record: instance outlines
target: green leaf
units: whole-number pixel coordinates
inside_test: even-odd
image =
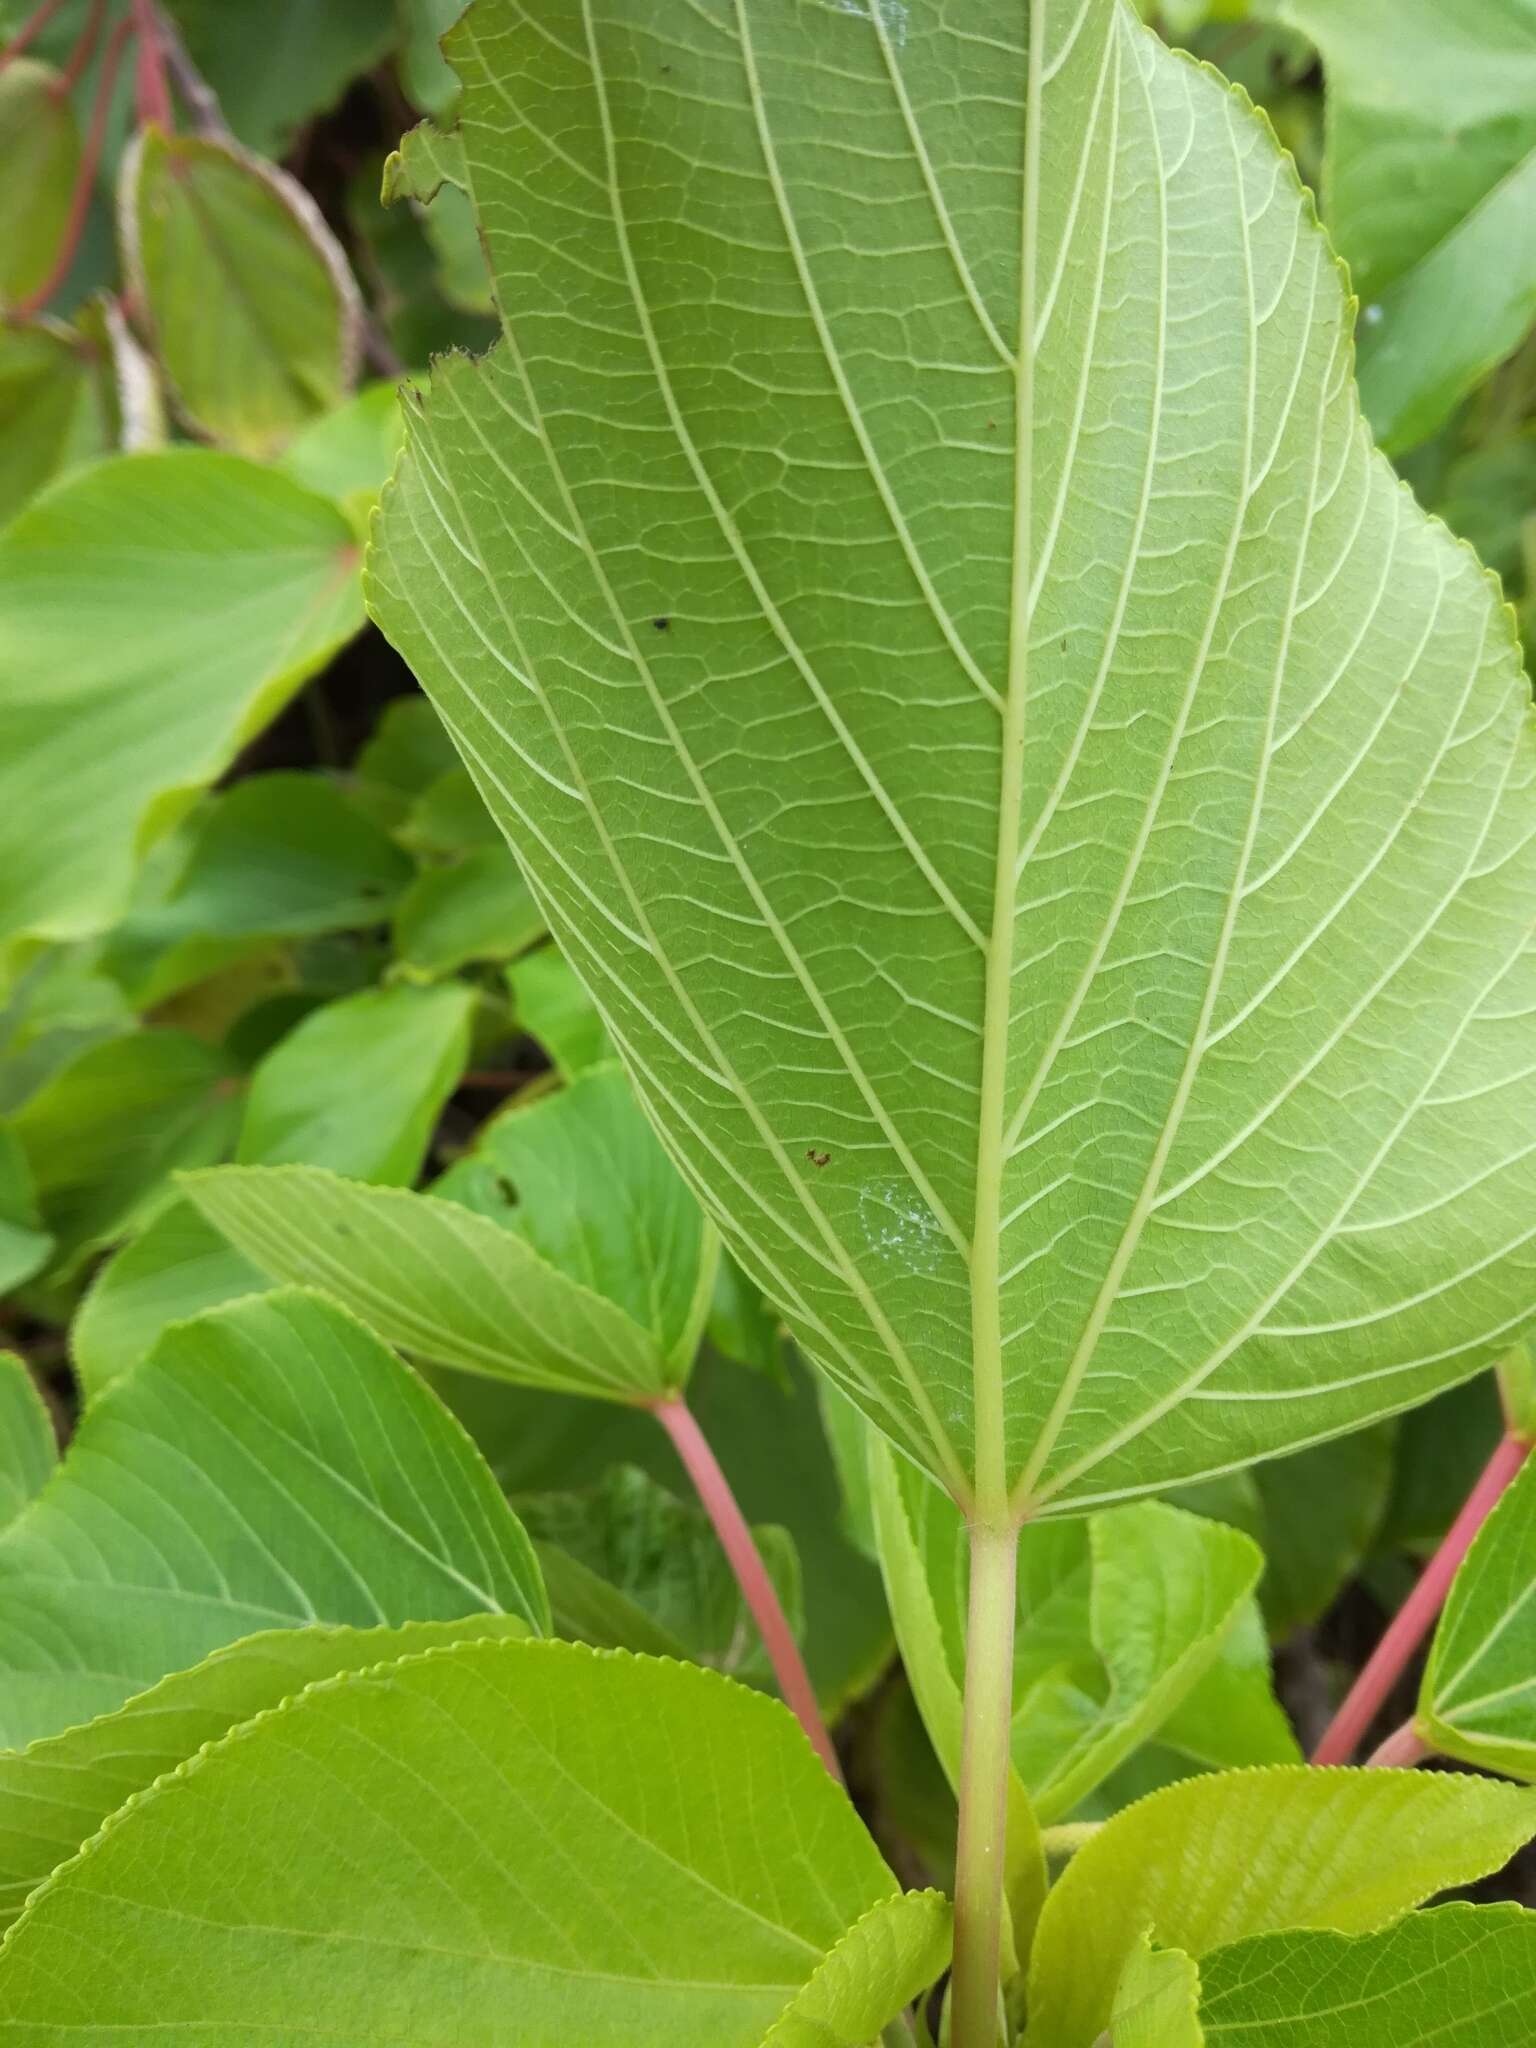
[[[1536,1594],[1536,1463],[1528,1462],[1484,1522],[1452,1582],[1423,1677],[1416,1718],[1431,1747],[1482,1768],[1529,1780],[1536,1779],[1536,1633],[1531,1626]]]
[[[9,1293],[47,1264],[56,1246],[52,1233],[44,1228],[38,1209],[32,1172],[25,1149],[9,1125],[0,1123],[0,1297]]]
[[[51,1418],[25,1362],[13,1354],[0,1352],[0,1528],[10,1524],[53,1474],[57,1460],[57,1442]]]
[[[372,1187],[315,1168],[235,1168],[187,1177],[183,1188],[200,1211],[256,1269],[272,1280],[323,1288],[394,1346],[456,1370],[630,1403],[655,1398],[669,1389],[669,1363],[624,1312],[544,1261],[523,1238],[458,1204],[394,1188]]]
[[[130,1233],[164,1197],[170,1175],[178,1169],[209,1164],[225,1155],[239,1119],[232,1063],[217,1049],[176,1030],[148,1029],[91,1046],[37,1091],[12,1118],[10,1127],[28,1162],[43,1223],[57,1240],[57,1256],[67,1269],[90,1251]]]
[[[1179,1949],[1153,1948],[1149,1937],[1144,1935],[1132,1952],[1118,1980],[1108,2040],[1111,2048],[1205,2048],[1199,2017],[1200,1973],[1194,1961]]]
[[[362,1671],[441,1644],[527,1634],[527,1623],[520,1616],[482,1612],[462,1621],[416,1622],[393,1628],[297,1627],[254,1634],[137,1695],[116,1711],[0,1758],[0,1928],[18,1916],[30,1892],[67,1859],[130,1797],[239,1724],[339,1672]]]
[[[81,328],[64,327],[55,323],[15,324],[0,321],[0,525],[4,525],[48,480],[115,447],[122,425],[106,322],[85,316]]]
[[[417,796],[399,830],[400,841],[419,857],[456,858],[488,847],[498,849],[507,858],[500,830],[491,819],[468,771],[456,766],[436,778]]]
[[[1385,1932],[1350,1938],[1322,1932],[1275,1933],[1219,1949],[1204,1963],[1202,2016],[1208,2048],[1389,2048],[1522,2048],[1529,2041],[1532,1986],[1536,1981],[1536,1915],[1512,1905],[1474,1906],[1459,1904],[1410,1915]]]
[[[672,1150],[805,1349],[905,1449],[988,1521],[1102,1505],[1346,1432],[1476,1371],[1530,1315],[1533,1073],[1515,1016],[1529,1001],[1535,746],[1513,633],[1471,555],[1418,514],[1365,436],[1348,376],[1349,316],[1337,268],[1292,170],[1237,95],[1163,46],[1115,1],[875,11],[748,1],[707,19],[686,1],[552,0],[535,50],[517,0],[482,0],[447,42],[464,87],[458,126],[507,332],[487,361],[443,363],[374,530],[369,603],[434,698]]]
[[[6,169],[0,188],[0,309],[24,302],[48,280],[63,242],[80,155],[80,137],[72,103],[60,74],[50,66],[25,56],[10,61],[0,75],[0,158]]]
[[[1503,1419],[1495,1376],[1488,1372],[1403,1417],[1397,1427],[1392,1490],[1378,1538],[1378,1550],[1408,1549],[1427,1554],[1444,1537],[1503,1434]]]
[[[505,970],[517,1022],[536,1039],[563,1078],[568,1080],[614,1056],[612,1045],[588,994],[556,946],[546,945],[526,954]]]
[[[384,166],[382,197],[387,206],[409,201],[416,212],[436,258],[438,288],[449,303],[470,312],[488,313],[493,310],[491,281],[468,193],[461,139],[456,130],[445,131],[429,120],[409,131]]]
[[[1323,180],[1328,226],[1364,301],[1359,372],[1367,410],[1385,446],[1406,447],[1435,429],[1465,392],[1518,343],[1536,311],[1536,28],[1528,0],[1482,0],[1452,11],[1431,0],[1358,0],[1344,8],[1326,0],[1285,0],[1280,12],[1319,44],[1328,81],[1327,148]]]
[[[500,844],[482,848],[451,865],[428,869],[417,877],[401,900],[393,925],[393,942],[401,971],[415,979],[436,980],[475,960],[511,960],[545,936],[544,921],[513,856]]]
[[[116,1708],[134,1693],[252,1631],[324,1621],[363,1627],[507,1611],[547,1627],[547,1611],[530,1543],[474,1449],[419,1379],[333,1303],[295,1292],[237,1303],[170,1330],[140,1367],[89,1406],[56,1477],[0,1536],[0,1740],[15,1748]]]
[[[659,2048],[682,2042],[752,2048],[854,1924],[898,1889],[856,1816],[782,1707],[706,1671],[548,1643],[501,1642],[459,1647],[316,1687],[207,1750],[143,1796],[40,1892],[10,1936],[0,1983],[0,2020],[33,2043],[152,2042],[167,2030],[248,2043],[311,2033],[320,2014],[337,2048],[404,2034],[419,2048],[493,2039],[510,2048],[562,2040],[593,2048]],[[62,1959],[93,1955],[85,1978]]]
[[[387,57],[396,32],[388,7],[375,0],[329,0],[317,7],[312,0],[265,0],[259,9],[230,8],[220,0],[172,0],[172,11],[183,29],[190,55],[218,97],[221,110],[239,138],[252,149],[276,158],[286,155],[301,124],[336,104],[353,80]]]
[[[167,889],[154,902],[135,908],[111,936],[104,963],[124,982],[136,1007],[147,1010],[203,977],[276,941],[381,924],[413,875],[412,865],[385,833],[340,788],[314,773],[282,772],[246,777],[214,801],[194,830],[184,861]]]
[[[262,1061],[252,1078],[236,1157],[243,1163],[309,1163],[370,1181],[407,1184],[417,1177],[443,1106],[467,1065],[474,993],[461,984],[446,984],[431,989],[401,988],[370,990],[326,1005],[304,1018]]]
[[[1212,1950],[1247,1937],[1300,1926],[1357,1934],[1384,1926],[1431,1894],[1497,1870],[1536,1830],[1536,1802],[1523,1790],[1476,1779],[1389,1771],[1316,1771],[1295,1767],[1230,1773],[1183,1782],[1142,1801],[1106,1824],[1076,1855],[1045,1903],[1031,1965],[1027,2048],[1090,2048],[1109,2017],[1117,1975],[1148,1928],[1158,1944],[1183,1950],[1201,1965]]]
[[[843,1937],[765,2036],[760,2048],[866,2048],[902,2010],[941,1976],[950,1959],[953,1915],[948,1900],[935,1891],[905,1893],[877,1904]]]
[[[1393,1478],[1393,1437],[1389,1427],[1356,1432],[1286,1458],[1262,1463],[1253,1470],[1263,1507],[1263,1542],[1266,1564],[1260,1594],[1266,1621],[1277,1638],[1319,1618],[1357,1568],[1381,1526]]]
[[[134,140],[124,161],[119,213],[124,262],[178,409],[193,430],[255,458],[271,458],[309,421],[340,402],[356,383],[362,311],[345,256],[307,191],[273,164],[216,139],[170,136],[152,125]]]
[[[402,84],[413,105],[432,115],[447,113],[458,96],[458,84],[440,52],[441,38],[464,11],[464,0],[396,0],[403,31],[403,47],[401,55]]]
[[[188,1200],[174,1200],[159,1211],[144,1230],[98,1268],[70,1329],[70,1358],[84,1398],[88,1403],[147,1356],[167,1326],[250,1294],[267,1291],[269,1283]]]
[[[8,705],[0,754],[0,866],[7,878],[0,928],[0,956],[24,934],[63,939],[90,936],[112,924],[126,905],[135,860],[187,810],[195,792],[224,772],[241,748],[360,625],[353,535],[337,509],[283,477],[231,456],[183,449],[108,461],[65,480],[20,514],[0,539],[0,665],[8,679]]]
[[[343,504],[365,538],[368,518],[403,444],[404,426],[397,389],[392,383],[372,384],[334,410],[301,429],[279,457],[279,467],[309,489]]]
[[[588,1492],[519,1496],[517,1510],[538,1551],[556,1632],[599,1648],[622,1648],[702,1662],[746,1682],[774,1685],[771,1668],[715,1530],[700,1507],[683,1502],[637,1467],[618,1464]],[[753,1532],[782,1605],[797,1636],[804,1633],[799,1561],[787,1530],[770,1524]]]
[[[425,697],[414,695],[396,699],[387,704],[354,766],[354,794],[391,830],[403,824],[414,803],[438,778],[458,768],[458,758],[440,720]],[[302,438],[287,451],[289,460],[306,445]]]

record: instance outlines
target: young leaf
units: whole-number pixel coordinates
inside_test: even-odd
[[[1437,1750],[1483,1768],[1525,1779],[1536,1779],[1536,1632],[1531,1625],[1536,1606],[1536,1461],[1529,1461],[1485,1521],[1454,1579],[1436,1633],[1421,1687],[1418,1718],[1426,1740]]]
[[[54,1238],[44,1227],[38,1208],[32,1171],[25,1149],[9,1125],[0,1122],[0,1296],[4,1296],[41,1269],[53,1254]]]
[[[10,1524],[53,1474],[57,1459],[57,1445],[53,1425],[38,1389],[24,1361],[10,1353],[0,1353],[0,1529]]]
[[[23,56],[9,62],[0,74],[0,158],[6,169],[0,188],[0,310],[27,300],[49,278],[62,245],[80,153],[80,139],[71,98],[60,75],[45,64]]]
[[[4,525],[50,478],[106,452],[116,443],[119,415],[109,350],[102,347],[104,329],[93,335],[54,323],[10,324],[0,320],[0,525]]]
[[[147,2043],[174,2027],[190,2038],[294,2038],[322,2022],[337,2048],[403,2036],[421,2048],[457,2048],[468,2039],[628,2048],[709,2042],[709,2048],[753,2048],[852,1927],[898,1889],[861,1824],[782,1707],[709,1672],[551,1643],[500,1642],[461,1646],[319,1686],[237,1731],[146,1793],[35,1896],[10,1936],[0,1983],[0,2020],[41,2048],[95,2032]],[[85,1974],[63,1962],[88,1951],[94,1962]]]
[[[352,530],[337,508],[284,477],[231,456],[184,449],[105,462],[64,480],[23,512],[0,537],[0,665],[9,680],[0,764],[0,867],[6,875],[0,950],[24,934],[65,939],[105,930],[124,909],[136,859],[185,812],[195,792],[223,772],[239,750],[361,624]]]
[[[474,960],[511,960],[545,936],[544,920],[515,861],[503,844],[480,848],[452,864],[427,869],[417,877],[399,904],[391,935],[402,973],[425,982],[450,974]]]
[[[1178,1949],[1154,1948],[1145,1934],[1126,1962],[1117,1986],[1108,2038],[1112,2048],[1205,2048],[1199,2016],[1200,1973],[1192,1958]]]
[[[357,377],[362,311],[345,256],[305,188],[269,162],[216,139],[170,136],[152,125],[137,136],[124,160],[119,213],[124,262],[179,410],[194,430],[258,460],[273,457],[300,427],[347,396]]]
[[[300,1627],[263,1632],[218,1651],[192,1669],[171,1675],[109,1714],[0,1757],[0,1928],[18,1916],[30,1893],[131,1796],[240,1724],[337,1672],[363,1670],[442,1644],[528,1633],[528,1622],[516,1615],[482,1612],[461,1621],[416,1622],[393,1628]]]
[[[472,1446],[422,1383],[337,1306],[294,1292],[240,1303],[171,1329],[138,1369],[89,1407],[57,1476],[0,1536],[0,1739],[13,1748],[114,1709],[135,1692],[253,1630],[324,1620],[358,1626],[506,1611],[547,1627],[542,1588],[528,1539]]]
[[[898,1442],[989,1522],[1106,1503],[1343,1433],[1476,1370],[1530,1314],[1536,1158],[1524,1142],[1536,1086],[1516,1016],[1529,999],[1535,749],[1512,631],[1472,557],[1417,511],[1368,442],[1349,377],[1349,317],[1337,268],[1293,172],[1237,96],[1163,46],[1117,0],[991,0],[960,23],[942,8],[729,7],[553,0],[535,34],[517,0],[485,0],[450,34],[466,163],[506,330],[491,358],[443,364],[374,531],[369,602],[428,688],[678,1159],[806,1349]]]
[[[1090,2048],[1109,2019],[1117,1975],[1148,1928],[1157,1944],[1181,1949],[1200,1963],[1214,1949],[1250,1936],[1298,1926],[1353,1933],[1379,1929],[1435,1892],[1497,1870],[1536,1830],[1536,1801],[1524,1790],[1470,1778],[1388,1771],[1313,1771],[1298,1766],[1196,1778],[1147,1798],[1106,1824],[1074,1858],[1045,1904],[1031,1965],[1027,2048]]]
[[[253,1074],[236,1154],[244,1164],[302,1163],[383,1183],[408,1184],[416,1179],[444,1103],[467,1065],[474,993],[461,983],[429,988],[370,989],[315,1010],[281,1040]]]
[[[1328,115],[1323,187],[1329,228],[1365,305],[1359,370],[1367,410],[1385,446],[1405,447],[1435,430],[1475,381],[1518,344],[1536,310],[1536,27],[1527,0],[1480,0],[1478,5],[1449,10],[1434,0],[1282,0],[1278,12],[1319,44],[1327,71]]]
[[[950,1958],[952,1915],[949,1901],[935,1891],[902,1893],[875,1906],[843,1937],[765,2036],[760,2048],[866,2048],[890,2021],[943,1974]]]
[[[278,467],[308,488],[343,505],[364,537],[373,507],[403,445],[404,427],[397,390],[392,382],[369,385],[338,408],[317,418],[291,441],[279,459]]]
[[[1533,1985],[1536,1981],[1536,1915],[1513,1905],[1475,1906],[1456,1904],[1410,1915],[1382,1933],[1352,1937],[1322,1932],[1294,1932],[1262,1936],[1216,1950],[1202,1966],[1202,2018],[1207,2048],[1317,2048],[1523,2048],[1530,2038]]]

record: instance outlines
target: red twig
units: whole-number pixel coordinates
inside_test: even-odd
[[[136,107],[140,124],[154,123],[169,133],[174,127],[174,110],[168,80],[159,20],[152,0],[133,0],[133,19],[138,35],[136,78]]]
[[[842,1775],[835,1749],[823,1722],[813,1688],[786,1617],[748,1525],[712,1449],[683,1398],[679,1397],[656,1403],[653,1411],[670,1437],[719,1538],[761,1636],[784,1701],[795,1714],[828,1771],[841,1784]]]
[[[43,0],[43,2],[0,53],[0,71],[22,54],[46,27],[64,4],[64,0]]]
[[[1352,1758],[1407,1665],[1437,1619],[1457,1571],[1477,1533],[1528,1457],[1532,1445],[1520,1437],[1504,1436],[1450,1530],[1360,1674],[1314,1752],[1313,1764],[1345,1764]]]
[[[87,68],[94,54],[103,24],[106,8],[106,0],[92,0],[88,16],[65,67],[54,89],[56,97],[61,99],[71,92]]]
[[[27,299],[13,307],[13,317],[25,320],[39,312],[66,278],[78,250],[87,217],[103,147],[122,51],[136,25],[130,16],[116,24],[104,51],[86,142],[73,189],[63,237],[51,271]]]
[[[1402,1725],[1383,1741],[1367,1760],[1370,1767],[1413,1768],[1430,1754],[1429,1748],[1419,1734],[1412,1720]]]

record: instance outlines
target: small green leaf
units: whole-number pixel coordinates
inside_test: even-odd
[[[518,1513],[536,1546],[549,1594],[555,1632],[600,1648],[621,1648],[691,1659],[747,1682],[773,1685],[771,1666],[715,1531],[700,1507],[684,1502],[634,1466],[617,1465],[588,1492],[518,1496]],[[804,1634],[799,1560],[786,1529],[771,1525],[753,1530],[759,1549],[794,1633]]]
[[[0,186],[0,310],[27,300],[49,278],[62,245],[80,156],[80,139],[73,106],[61,76],[49,66],[24,56],[10,61],[0,73],[0,161],[5,167]]]
[[[424,120],[405,133],[395,151],[385,161],[381,193],[386,206],[409,200],[426,206],[436,198],[445,184],[467,194],[468,186],[462,139],[456,130],[443,128],[434,120]]]
[[[0,321],[0,526],[4,526],[47,481],[115,447],[122,420],[106,323],[86,313],[79,328],[52,323],[16,324]]]
[[[1153,1948],[1150,1937],[1143,1935],[1126,1962],[1117,1986],[1107,2048],[1203,2048],[1204,2041],[1199,2016],[1200,1972],[1192,1958],[1179,1949]]]
[[[256,459],[272,457],[310,420],[342,401],[356,380],[362,311],[345,257],[306,189],[269,162],[214,139],[168,135],[152,125],[135,140],[124,160],[120,209],[124,260],[178,408],[193,429]]]
[[[906,1893],[879,1903],[848,1931],[765,2036],[760,2048],[866,2048],[904,2008],[937,1980],[948,1965],[952,1942],[952,1911],[948,1900],[935,1891]]]
[[[114,1709],[134,1693],[252,1631],[321,1620],[363,1627],[507,1611],[547,1627],[547,1609],[529,1541],[475,1450],[419,1379],[333,1303],[295,1292],[237,1303],[170,1330],[143,1364],[89,1407],[55,1478],[0,1536],[0,1740],[14,1748]]]
[[[391,830],[404,823],[414,801],[441,777],[458,769],[458,756],[434,708],[419,694],[398,698],[387,704],[354,766],[354,794]],[[305,445],[301,439],[288,452],[290,458]]]
[[[8,705],[0,754],[0,868],[7,878],[0,918],[0,963],[24,934],[63,939],[93,936],[122,914],[137,860],[361,622],[354,535],[338,509],[286,478],[229,455],[184,449],[106,461],[61,482],[21,513],[0,538],[0,669],[6,674]]]
[[[279,457],[278,466],[305,487],[342,505],[360,533],[365,536],[369,517],[403,444],[404,426],[396,385],[381,383],[371,385],[300,431]]]
[[[67,1269],[87,1252],[128,1234],[165,1196],[169,1176],[179,1168],[207,1165],[225,1154],[239,1119],[232,1064],[219,1050],[184,1033],[151,1028],[109,1040],[87,1049],[36,1092],[11,1119],[11,1129],[27,1157],[44,1225],[56,1236],[59,1257]]]
[[[145,1358],[169,1325],[270,1287],[266,1276],[241,1255],[191,1202],[178,1198],[160,1210],[141,1233],[104,1262],[92,1280],[70,1330],[71,1362],[87,1403]]]
[[[1503,1865],[1536,1830],[1536,1798],[1521,1789],[1463,1777],[1387,1771],[1316,1771],[1294,1766],[1195,1778],[1150,1796],[1107,1823],[1074,1858],[1044,1906],[1031,1965],[1027,2048],[1091,2048],[1111,2015],[1114,1984],[1144,1932],[1160,1945],[1181,1949],[1201,1964],[1212,1949],[1259,1934],[1300,1926],[1352,1933],[1379,1929],[1436,1891],[1474,1880]]]
[[[48,1263],[56,1244],[51,1232],[45,1229],[38,1208],[32,1170],[24,1147],[8,1124],[0,1123],[0,1298],[9,1293]]]
[[[492,846],[505,853],[505,843],[467,770],[458,767],[447,770],[433,781],[417,797],[398,832],[399,841],[419,857],[453,859]]]
[[[476,960],[511,960],[546,936],[544,922],[513,855],[501,844],[481,848],[450,865],[428,869],[417,877],[401,900],[393,925],[393,943],[401,973],[425,981],[439,979]]]
[[[1292,1932],[1262,1936],[1214,1951],[1201,1968],[1204,1994],[1201,2010],[1207,2048],[1527,2048],[1532,2038],[1533,1987],[1536,1983],[1536,1915],[1513,1905],[1454,1905],[1409,1915],[1384,1932],[1352,1937],[1320,1932]]]
[[[518,1024],[536,1039],[566,1081],[613,1057],[613,1048],[589,994],[556,946],[546,945],[526,954],[505,971]]]
[[[1484,1523],[1456,1575],[1441,1616],[1421,1686],[1417,1718],[1427,1741],[1439,1751],[1486,1769],[1529,1780],[1536,1779],[1536,1555],[1536,1461],[1529,1460]]]
[[[304,1018],[261,1062],[252,1078],[236,1155],[243,1164],[307,1163],[370,1181],[407,1185],[417,1177],[443,1106],[467,1066],[474,992],[459,983],[426,989],[406,987],[366,991],[322,1006]]]
[[[365,1670],[429,1648],[462,1640],[526,1635],[529,1624],[517,1615],[481,1612],[461,1621],[415,1622],[393,1628],[297,1627],[254,1634],[133,1697],[122,1708],[17,1752],[0,1754],[0,1929],[16,1917],[31,1892],[131,1796],[234,1727],[338,1672]]]
[[[47,1408],[24,1361],[12,1354],[0,1352],[0,1529],[10,1524],[53,1474],[57,1463],[57,1439]]]
[[[368,2048],[390,2036],[429,2048],[493,2039],[512,2048],[567,2041],[585,2048],[753,2048],[852,1928],[899,1889],[850,1806],[779,1704],[702,1670],[556,1644],[511,1641],[458,1646],[317,1686],[204,1751],[142,1796],[36,1895],[10,1935],[0,1979],[0,2023],[38,2048],[96,2038],[147,2044],[166,2036],[254,2043],[311,2035],[319,2018],[336,2048]]]
[[[282,772],[246,777],[215,799],[192,825],[186,855],[168,886],[155,900],[135,907],[112,935],[103,955],[104,965],[124,983],[137,1009],[150,1009],[193,983],[278,940],[383,924],[414,869],[384,831],[338,787],[316,774]]]

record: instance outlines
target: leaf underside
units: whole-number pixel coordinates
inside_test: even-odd
[[[376,529],[370,602],[433,696],[676,1158],[803,1346],[898,1443],[986,1518],[1084,1508],[1328,1437],[1472,1373],[1526,1320],[1532,1298],[1532,749],[1513,635],[1473,557],[1420,513],[1370,446],[1350,377],[1350,317],[1337,268],[1292,169],[1238,94],[1159,44],[1117,0],[803,1],[801,5],[482,0],[447,45],[463,83],[463,159],[504,311],[504,339],[486,362],[442,365]]]

